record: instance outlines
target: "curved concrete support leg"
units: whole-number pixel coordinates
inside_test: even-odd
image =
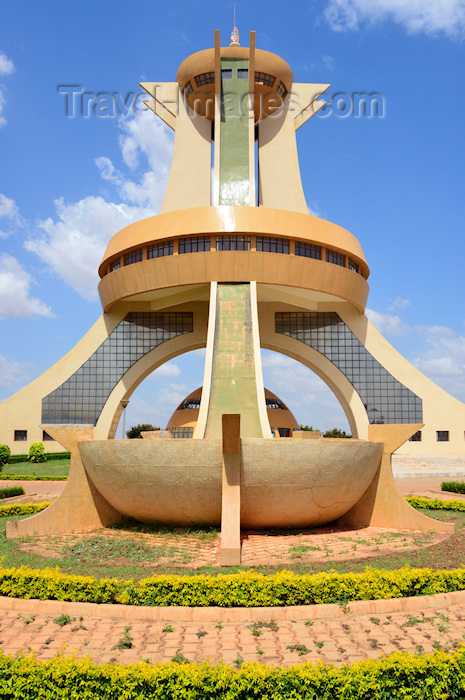
[[[49,434],[71,453],[71,465],[69,478],[64,490],[57,500],[45,510],[27,519],[7,522],[6,538],[15,538],[33,534],[54,534],[67,532],[86,531],[111,525],[119,520],[121,516],[99,493],[86,473],[82,463],[78,447],[79,441],[93,439],[93,427],[73,426],[61,428],[50,426],[44,426]]]
[[[412,435],[421,428],[423,424],[377,424],[369,426],[369,440],[380,441],[384,442],[384,449],[380,466],[370,486],[357,504],[339,521],[344,524],[359,527],[365,527],[370,526],[414,530],[426,530],[442,532],[454,532],[454,524],[432,519],[420,513],[408,504],[399,492],[395,484],[391,467],[391,454]]]

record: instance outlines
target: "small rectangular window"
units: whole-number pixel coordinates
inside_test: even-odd
[[[120,268],[121,266],[121,258],[118,258],[111,263],[110,266],[111,271],[114,271]]]
[[[221,78],[224,79],[232,79],[232,69],[222,69],[221,72]]]
[[[193,437],[193,433],[194,427],[178,427],[171,430],[171,438],[180,439],[187,439]]]
[[[269,238],[266,236],[257,236],[257,250],[262,253],[280,253],[289,254],[289,241],[284,238]]]
[[[304,243],[299,243],[295,242],[295,256],[301,256],[321,260],[321,247],[310,244]]]
[[[422,436],[421,431],[418,431],[412,435],[409,439],[409,441],[415,442],[418,441],[422,441]]]
[[[344,255],[332,250],[328,249],[327,248],[326,255],[326,260],[327,262],[341,266],[345,267],[345,257]]]
[[[277,92],[280,96],[283,100],[286,94],[286,89],[283,83],[281,82],[280,81],[277,90]]]
[[[45,430],[43,430],[42,439],[43,442],[48,441],[54,441],[54,438],[49,435]]]
[[[271,87],[273,87],[275,81],[275,77],[269,74],[264,73],[262,72],[256,71],[255,74],[255,83],[265,85]]]
[[[179,254],[191,253],[198,252],[206,252],[210,251],[210,236],[200,236],[198,237],[183,238],[179,240]]]
[[[436,432],[438,442],[449,441],[449,431],[445,430],[440,430]]]
[[[14,433],[14,440],[17,441],[27,441],[27,430],[15,430]]]
[[[191,82],[189,81],[185,87],[184,90],[184,97],[187,99],[193,91],[193,88]]]
[[[148,258],[150,259],[162,257],[170,255],[173,255],[173,242],[171,241],[152,245],[148,246]]]
[[[248,79],[248,69],[244,69],[238,68],[237,73],[238,80],[239,79]]]
[[[206,84],[210,84],[214,83],[215,78],[215,74],[214,71],[196,75],[195,80],[198,87],[200,87]]]
[[[288,428],[278,428],[279,436],[282,438],[290,437],[290,429]]]
[[[217,246],[216,244],[217,251],[250,251],[250,236],[237,236],[233,235],[229,236],[227,235],[225,236],[217,236]]]
[[[199,409],[201,400],[199,396],[198,398],[196,398],[186,399],[182,404],[181,408],[184,409]]]
[[[359,266],[355,261],[350,258],[348,260],[348,267],[349,269],[358,273],[359,271]]]
[[[140,248],[139,249],[132,251],[129,253],[125,255],[125,264],[126,266],[132,264],[142,261],[143,255],[143,250],[144,249]]]

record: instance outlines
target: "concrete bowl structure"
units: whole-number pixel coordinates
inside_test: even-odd
[[[383,450],[383,443],[354,440],[300,440],[242,439],[241,500],[241,522],[243,527],[254,528],[314,526],[332,521],[345,515],[360,499],[371,483],[378,468]],[[132,517],[143,522],[183,525],[219,525],[221,520],[222,486],[221,471],[222,457],[221,440],[144,440],[84,441],[79,446],[85,470],[100,493],[116,511],[127,517]]]

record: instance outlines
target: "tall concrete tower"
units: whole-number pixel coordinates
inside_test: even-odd
[[[170,176],[160,214],[128,226],[111,238],[99,269],[103,315],[73,350],[36,381],[0,405],[0,441],[24,450],[29,440],[41,439],[43,430],[66,447],[81,439],[113,440],[123,408],[139,383],[159,365],[188,350],[206,347],[204,383],[193,440],[218,440],[222,434],[222,415],[239,414],[241,440],[271,439],[260,361],[260,346],[291,356],[316,372],[339,398],[356,441],[383,441],[386,455],[400,447],[405,454],[464,455],[465,406],[428,380],[386,342],[365,316],[369,269],[358,239],[341,226],[309,215],[300,175],[295,132],[323,106],[319,98],[329,85],[296,83],[288,63],[275,54],[255,48],[255,33],[251,31],[249,47],[240,47],[237,35],[229,47],[221,47],[219,31],[215,33],[215,47],[192,54],[181,63],[174,82],[143,83],[149,108],[176,133]],[[27,441],[20,444],[13,437],[27,430]]]

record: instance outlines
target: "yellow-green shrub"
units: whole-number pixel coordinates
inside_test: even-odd
[[[406,498],[407,502],[415,508],[421,508],[439,510],[443,509],[446,510],[450,510],[465,511],[465,501],[453,500],[448,500],[446,501],[438,499],[432,499],[414,496],[412,497]]]
[[[450,570],[414,569],[407,566],[400,569],[391,571],[368,569],[361,573],[345,573],[327,572],[299,575],[285,570],[270,576],[251,571],[232,574],[186,576],[156,575],[128,585],[120,594],[119,601],[125,604],[157,606],[177,605],[196,606],[249,607],[296,605],[329,603],[343,601],[382,599],[425,595],[465,589],[465,569]]]
[[[45,502],[38,503],[12,504],[8,505],[0,506],[0,517],[3,517],[19,515],[24,515],[37,513],[43,510],[52,503],[49,501],[43,501]]]
[[[44,700],[55,700],[63,698],[70,700],[213,700],[317,700],[441,700],[464,697],[465,689],[465,662],[463,648],[448,654],[443,651],[417,656],[398,652],[388,657],[340,666],[305,663],[286,668],[253,663],[244,664],[239,671],[223,664],[212,666],[208,664],[151,664],[144,662],[128,665],[111,664],[95,665],[90,659],[78,660],[72,657],[56,657],[48,661],[38,661],[32,656],[21,657],[0,655],[0,688],[3,700],[32,700],[40,697]]]
[[[114,579],[102,579],[98,580],[94,577],[59,573],[58,568],[52,569],[37,570],[24,567],[6,569],[0,568],[0,595],[28,599],[33,598],[35,599],[103,603],[112,603],[116,601],[117,592],[129,582]]]
[[[150,577],[137,582],[131,580],[101,579],[65,574],[56,569],[35,570],[27,567],[0,569],[0,595],[14,597],[49,599],[86,602],[100,602],[130,604],[140,606],[183,606],[256,607],[330,603],[334,602],[419,596],[465,589],[465,569],[448,570],[414,569],[407,566],[401,569],[390,571],[368,569],[362,573],[339,574],[335,572],[299,575],[285,570],[269,577],[252,571],[214,576],[199,575],[195,576],[162,575]]]
[[[8,505],[0,506],[0,517],[5,517],[10,516],[21,515],[34,514],[43,510],[48,507],[52,503],[49,501],[43,501],[45,502],[37,503],[13,504]]]
[[[68,477],[64,475],[37,475],[31,474],[25,475],[7,474],[1,473],[0,480],[37,481],[63,481],[68,479]]]

